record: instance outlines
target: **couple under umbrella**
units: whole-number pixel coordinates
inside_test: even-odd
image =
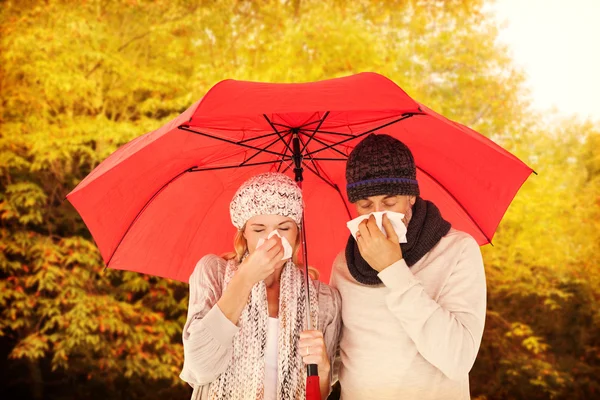
[[[195,399],[274,399],[325,398],[339,378],[342,399],[422,398],[469,399],[468,373],[476,357],[483,331],[486,303],[485,275],[479,246],[489,243],[508,205],[532,170],[509,152],[469,128],[449,120],[413,100],[393,82],[379,74],[365,73],[347,77],[311,83],[288,84],[224,81],[214,86],[202,99],[165,126],[127,143],[103,162],[68,195],[91,232],[108,267],[134,271],[190,282],[190,304],[183,336],[185,362],[181,377],[193,386]],[[363,220],[348,231],[345,224],[356,217]]]

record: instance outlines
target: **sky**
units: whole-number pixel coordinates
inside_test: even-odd
[[[544,111],[553,109],[563,116],[576,115],[584,119],[589,118],[600,122],[600,0],[497,0],[493,8],[499,21],[504,22],[499,39],[508,45],[516,64],[522,67],[526,73],[528,86],[531,91],[533,106],[540,111]]]

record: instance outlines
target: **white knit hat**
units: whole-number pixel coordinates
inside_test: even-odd
[[[274,172],[270,172],[257,175],[249,179],[240,186],[233,198],[230,204],[230,214],[233,225],[239,229],[242,229],[248,220],[253,217],[259,215],[279,215],[290,218],[295,221],[298,226],[301,222],[303,207],[302,193],[300,189],[294,181],[286,175]]]

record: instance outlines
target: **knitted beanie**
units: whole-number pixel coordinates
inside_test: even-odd
[[[413,195],[417,197],[420,193],[418,183],[416,179],[416,165],[411,151],[404,143],[386,134],[370,134],[353,149],[349,156],[346,167],[347,192],[349,201],[353,203],[366,197],[381,195]]]
[[[303,208],[302,192],[296,183],[289,177],[281,173],[270,172],[257,175],[249,179],[240,186],[233,198],[230,204],[230,216],[233,224],[237,229],[242,229],[248,220],[253,217],[259,215],[279,215],[290,218],[295,221],[298,225],[301,223]]]

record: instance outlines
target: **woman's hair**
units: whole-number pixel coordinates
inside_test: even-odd
[[[234,240],[234,251],[223,254],[222,257],[226,260],[234,260],[239,263],[241,262],[248,249],[247,241],[244,236],[244,232],[246,227],[245,224],[241,229],[237,231]],[[294,251],[292,258],[292,262],[299,268],[303,268],[303,265],[298,262],[298,255],[301,245],[301,234],[300,227],[298,227],[295,244],[293,245]],[[319,277],[319,271],[314,268],[309,266],[309,274],[313,280],[317,280]]]

